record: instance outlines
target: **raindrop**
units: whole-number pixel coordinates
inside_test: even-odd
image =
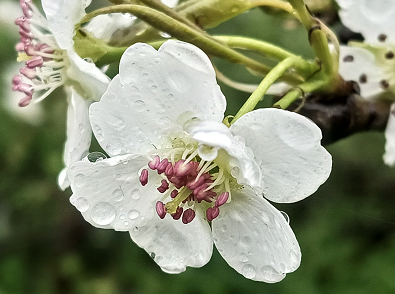
[[[137,112],[142,112],[146,109],[145,106],[146,106],[144,101],[140,100],[136,100],[133,104],[134,108]]]
[[[107,225],[114,221],[116,214],[116,212],[113,206],[108,203],[104,202],[99,202],[93,207],[92,212],[92,220],[99,225]]]
[[[124,194],[122,190],[121,189],[117,189],[112,192],[113,199],[115,202],[119,202],[123,200],[124,196]]]
[[[257,224],[257,220],[258,221],[256,217],[252,217],[251,220],[251,222],[255,224],[256,222]]]
[[[131,191],[131,195],[132,199],[136,200],[139,199],[140,195],[139,190],[137,189],[135,189]]]
[[[289,225],[290,221],[290,219],[288,215],[286,215],[288,214],[282,211],[280,211],[283,216]]]
[[[268,265],[261,267],[261,270],[263,276],[264,276],[266,281],[269,282],[276,282],[280,280],[284,275],[277,272],[272,266]]]
[[[122,214],[122,216],[121,214],[119,218],[122,220],[126,219],[125,218],[125,215]]]
[[[122,118],[115,116],[109,116],[107,119],[107,123],[113,127],[114,129],[118,130],[122,130],[126,126],[125,122]]]
[[[255,278],[256,274],[256,271],[254,267],[250,264],[247,264],[243,266],[242,271],[242,275],[249,279],[251,279]]]
[[[87,158],[89,162],[94,162],[92,163],[96,162],[101,161],[107,158],[103,153],[99,152],[93,152],[89,154],[88,154]]]
[[[245,237],[241,238],[240,243],[241,246],[246,247],[250,245],[252,240],[249,236],[243,236]]]
[[[126,220],[124,223],[124,226],[128,226],[129,224],[128,220],[127,222]]]
[[[92,59],[90,58],[84,58],[83,60],[88,63],[94,63]]]
[[[152,259],[155,259],[156,255],[154,252],[151,252],[150,255]]]
[[[135,210],[130,210],[132,211],[129,211],[128,215],[130,219],[134,220],[134,219],[138,218],[140,213],[139,212]]]
[[[157,90],[157,86],[154,85],[150,87],[150,89],[152,92],[156,92]]]
[[[84,186],[86,180],[86,176],[84,174],[80,173],[75,176],[74,181],[76,187],[80,187]]]
[[[80,197],[76,199],[74,203],[75,206],[80,212],[84,212],[88,210],[89,206],[88,200],[87,199],[83,197]]]
[[[268,224],[270,222],[270,218],[269,217],[266,213],[262,212],[261,215],[261,217],[264,223]]]
[[[248,261],[248,257],[244,254],[243,253],[239,255],[239,259],[241,263],[242,261],[244,263]]]
[[[171,35],[165,32],[160,32],[159,34],[164,38],[169,39],[167,38],[171,38]]]

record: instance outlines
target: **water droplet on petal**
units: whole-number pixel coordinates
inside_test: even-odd
[[[141,100],[136,100],[133,104],[135,111],[139,112],[143,112],[146,108],[145,102]]]
[[[94,63],[92,59],[90,58],[84,58],[83,60],[88,63]]]
[[[87,158],[89,162],[97,162],[107,158],[103,153],[99,152],[93,152],[87,155],[89,156],[85,157]]]
[[[88,200],[84,197],[78,197],[73,204],[80,212],[84,212],[88,210],[89,206],[89,204]]]
[[[139,212],[135,210],[130,210],[132,211],[129,211],[128,215],[130,219],[134,220],[134,219],[138,218],[139,214]]]
[[[254,267],[250,264],[247,264],[243,266],[242,271],[242,275],[249,279],[251,279],[255,278],[256,274],[256,271]]]
[[[290,221],[290,219],[288,215],[286,215],[288,214],[282,211],[280,211],[283,216],[289,225]]]
[[[80,173],[75,176],[74,181],[76,187],[81,187],[85,185],[86,177],[84,174]]]
[[[104,202],[99,202],[93,207],[92,212],[92,220],[99,225],[107,225],[114,221],[116,214],[116,212],[113,206],[108,203]]]
[[[121,189],[117,189],[113,191],[112,194],[113,199],[115,202],[119,202],[123,200],[124,196],[124,194],[122,190]]]
[[[261,272],[263,276],[264,276],[266,281],[271,282],[276,282],[280,280],[283,275],[284,274],[279,273],[271,266],[270,265],[266,265],[261,268]]]
[[[139,199],[140,195],[139,190],[137,189],[135,189],[131,191],[131,195],[132,199],[136,200]]]
[[[248,257],[244,254],[243,253],[239,255],[239,259],[241,263],[242,261],[244,263],[248,261]]]
[[[240,243],[241,246],[246,247],[250,245],[252,240],[249,236],[245,236],[241,238]]]

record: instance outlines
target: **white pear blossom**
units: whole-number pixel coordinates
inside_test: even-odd
[[[91,61],[82,59],[74,50],[73,41],[75,26],[85,14],[85,8],[89,5],[90,1],[73,0],[69,1],[51,0],[42,0],[42,6],[45,13],[45,18],[30,0],[21,0],[20,4],[24,15],[14,22],[19,25],[20,41],[15,47],[19,54],[18,61],[25,61],[25,67],[20,70],[21,75],[13,77],[13,90],[21,92],[26,96],[19,101],[19,106],[25,107],[32,102],[39,102],[47,97],[57,88],[64,85],[68,95],[67,136],[64,154],[65,169],[59,174],[59,185],[63,190],[70,185],[66,176],[66,169],[72,163],[80,159],[88,153],[91,139],[91,129],[88,117],[88,107],[91,102],[99,99],[108,86],[109,78],[96,67]]]
[[[247,278],[259,281],[274,282],[282,280],[286,274],[297,269],[300,263],[301,252],[297,241],[285,217],[263,197],[276,202],[296,202],[312,194],[327,178],[331,169],[331,155],[320,145],[321,130],[305,117],[280,109],[259,109],[244,115],[229,128],[223,123],[226,101],[216,82],[214,70],[207,56],[198,47],[178,41],[168,40],[157,51],[149,45],[138,43],[128,48],[121,58],[119,75],[114,78],[100,101],[90,106],[90,118],[94,134],[102,147],[112,157],[94,162],[83,160],[72,165],[68,173],[73,193],[70,200],[88,222],[99,228],[128,231],[134,242],[147,251],[164,272],[179,273],[189,267],[201,267],[209,261],[214,243],[228,264]]]
[[[395,0],[389,0],[361,1],[355,0],[337,0],[340,7],[339,14],[343,23],[354,31],[362,34],[365,40],[364,43],[353,42],[346,46],[341,46],[340,51],[340,61],[339,72],[345,80],[352,80],[358,83],[361,91],[361,96],[366,99],[377,99],[379,98],[395,100],[395,33],[394,29],[395,23]],[[385,133],[386,140],[385,151],[383,158],[385,163],[389,165],[395,165],[395,103],[393,103],[391,109]]]

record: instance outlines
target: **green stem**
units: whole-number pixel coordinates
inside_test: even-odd
[[[332,56],[329,49],[328,43],[327,36],[321,28],[321,24],[316,18],[312,17],[305,4],[303,0],[288,0],[295,10],[299,16],[300,21],[304,26],[308,32],[310,45],[312,46],[314,53],[316,57],[321,64],[323,73],[328,76],[334,75],[337,71],[337,67],[333,60]]]
[[[290,91],[285,95],[278,101],[273,105],[273,107],[283,109],[285,109],[290,105],[298,98],[303,94],[302,90],[299,88],[295,88],[295,89]]]
[[[258,40],[250,38],[245,37],[231,36],[212,36],[216,39],[224,43],[230,47],[235,48],[253,51],[261,55],[275,59],[280,61],[290,57],[294,58],[295,62],[293,66],[296,71],[306,79],[319,70],[319,65],[314,62],[309,62],[300,57],[293,54],[283,49],[271,44]]]
[[[166,15],[151,8],[137,5],[118,5],[99,9],[88,14],[81,20],[80,24],[87,22],[98,15],[112,13],[120,13],[124,12],[132,14],[151,25],[160,29],[183,41],[191,43],[202,49],[206,54],[216,56],[227,60],[233,63],[240,64],[255,71],[265,75],[270,71],[270,67],[248,57],[234,50],[214,39],[204,33],[197,31],[182,23]],[[296,74],[284,74],[283,80],[292,84],[298,84],[304,80]]]
[[[232,124],[243,115],[253,110],[258,103],[258,102],[262,100],[263,96],[267,91],[271,85],[285,73],[288,69],[292,67],[296,58],[290,57],[278,63],[265,77],[261,82],[256,90],[252,94],[245,103],[240,109],[233,119],[230,124]]]

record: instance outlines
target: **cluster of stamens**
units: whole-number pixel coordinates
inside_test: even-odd
[[[229,187],[229,180],[225,177],[222,169],[213,162],[201,160],[197,161],[197,150],[189,154],[187,148],[183,153],[182,159],[174,160],[174,153],[180,150],[173,149],[173,158],[168,159],[167,157],[161,160],[159,156],[155,155],[148,164],[149,169],[158,173],[163,178],[157,190],[164,195],[161,200],[156,203],[156,210],[159,217],[163,219],[168,212],[175,220],[181,219],[184,224],[190,223],[195,217],[195,207],[196,203],[207,202],[210,206],[206,211],[206,217],[208,221],[211,221],[219,215],[219,207],[226,203],[229,199],[230,194]],[[147,185],[149,173],[148,169],[143,169],[140,174],[140,182],[143,186]],[[214,168],[218,168],[218,173],[210,173]],[[163,201],[168,198],[172,199],[165,204]],[[187,159],[185,155],[189,155]]]
[[[15,22],[19,27],[20,41],[15,47],[19,54],[18,61],[25,60],[25,67],[20,70],[21,75],[15,76],[12,80],[13,90],[24,93],[26,96],[19,101],[19,106],[23,107],[29,105],[35,91],[44,91],[44,93],[34,101],[38,102],[44,99],[58,87],[63,84],[62,77],[62,73],[64,65],[62,54],[56,52],[57,48],[53,48],[40,40],[48,38],[48,27],[45,19],[31,2],[31,0],[19,0],[24,16],[18,18]]]

